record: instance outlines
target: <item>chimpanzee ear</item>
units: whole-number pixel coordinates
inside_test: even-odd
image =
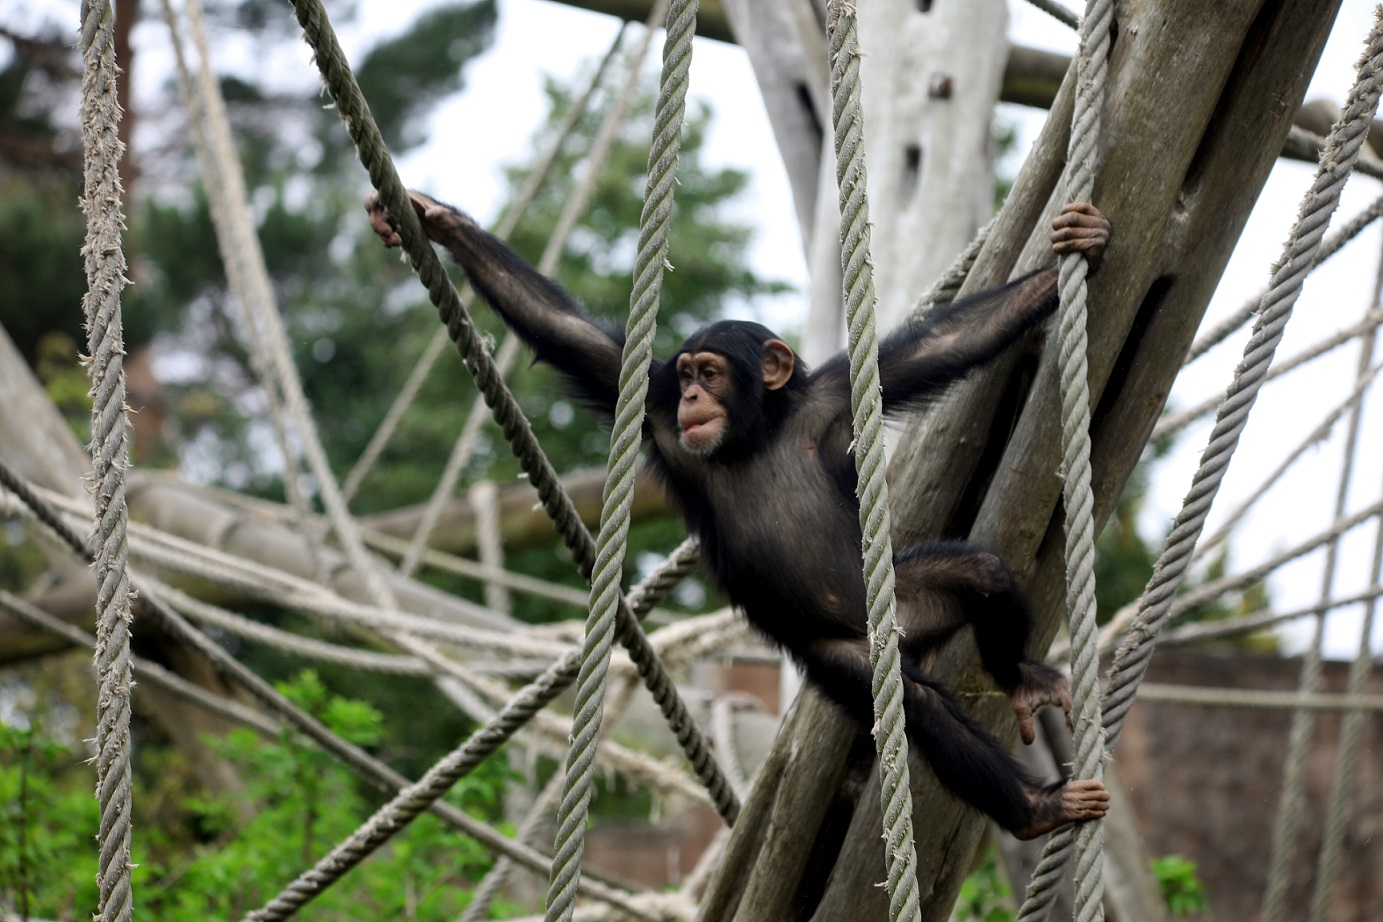
[[[786,343],[777,339],[770,339],[763,344],[761,370],[764,386],[770,391],[780,389],[791,379],[795,365],[795,355]]]

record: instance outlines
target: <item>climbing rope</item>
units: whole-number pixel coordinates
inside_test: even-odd
[[[121,111],[117,100],[113,10],[112,3],[84,0],[81,7],[82,91],[81,116],[84,157],[82,204],[88,226],[83,251],[87,284],[83,305],[87,334],[88,371],[93,402],[91,422],[92,483],[95,512],[92,547],[98,591],[95,660],[98,682],[96,748],[97,797],[100,811],[97,921],[124,922],[132,918],[130,713],[132,684],[130,653],[131,591],[126,570],[128,513],[124,477],[128,467],[123,336],[120,298],[124,283],[122,187],[117,166],[125,148],[118,134]]]
[[[1260,306],[1258,319],[1230,386],[1182,508],[1141,599],[1137,615],[1111,665],[1103,701],[1107,751],[1114,748],[1180,586],[1211,505],[1221,483],[1307,273],[1311,270],[1345,180],[1358,157],[1378,100],[1379,57],[1383,54],[1383,24],[1376,23],[1342,119],[1333,127],[1313,185],[1303,201],[1298,220]],[[1052,835],[1034,872],[1018,922],[1045,919],[1055,897],[1055,888],[1073,846],[1073,833],[1068,826]]]
[[[890,921],[921,919],[906,729],[906,714],[899,648],[884,439],[873,282],[859,68],[860,55],[854,6],[841,0],[829,0],[827,20],[837,181],[840,199],[843,290],[846,306],[855,463],[858,475],[864,580],[866,584],[876,748],[879,766]]]
[[[1077,747],[1072,776],[1079,779],[1101,779],[1105,749],[1100,715],[1094,558],[1095,554],[1094,497],[1090,459],[1090,400],[1087,353],[1087,276],[1090,264],[1083,253],[1070,253],[1059,259],[1058,372],[1061,404],[1062,490],[1064,508],[1066,597],[1072,653],[1073,728]],[[1068,196],[1072,201],[1089,202],[1093,196],[1101,108],[1107,78],[1113,5],[1111,0],[1090,0],[1080,29],[1075,102],[1068,154]],[[1098,922],[1103,919],[1103,822],[1095,820],[1076,825],[1075,918],[1079,922]]]
[[[667,264],[667,237],[671,219],[698,2],[694,0],[673,0],[668,12],[667,30],[639,238],[611,445],[581,667],[554,850],[555,854],[544,916],[547,922],[571,922],[594,785],[595,751],[601,721],[633,495],[636,465],[642,443],[644,413],[664,268]],[[735,798],[726,781],[728,797]]]
[[[320,0],[294,0],[295,13],[337,110],[387,211],[397,219],[403,246],[466,365],[553,522],[583,574],[588,574],[595,564],[595,546],[569,497],[565,494],[550,461],[543,454],[522,411],[497,372],[480,333],[465,310],[439,258],[427,240],[373,118],[355,80]],[[619,602],[617,633],[692,765],[711,794],[721,815],[731,822],[739,806],[687,709],[627,606]]]

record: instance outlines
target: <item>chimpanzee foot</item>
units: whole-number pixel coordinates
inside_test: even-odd
[[[1101,212],[1088,202],[1067,203],[1053,223],[1052,246],[1057,255],[1075,252],[1083,252],[1093,265],[1098,263],[1111,236],[1111,225]]]
[[[1015,837],[1025,840],[1035,838],[1069,823],[1103,817],[1108,811],[1110,798],[1107,790],[1100,781],[1091,779],[1073,780],[1042,790],[1029,792],[1029,798],[1032,809],[1029,825],[1011,831]]]
[[[1020,684],[1010,692],[1011,702],[1019,723],[1020,736],[1025,744],[1030,744],[1035,740],[1034,714],[1045,705],[1061,706],[1065,714],[1068,726],[1071,722],[1072,701],[1066,676],[1056,670],[1030,660],[1019,663]]]

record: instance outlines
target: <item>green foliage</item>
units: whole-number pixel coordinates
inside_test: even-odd
[[[235,918],[271,899],[279,890],[347,836],[377,805],[371,793],[362,791],[353,775],[323,752],[288,732],[275,742],[266,742],[251,731],[240,729],[215,742],[217,751],[241,770],[246,790],[232,800],[189,796],[185,801],[203,841],[191,852],[159,849],[157,830],[149,853],[139,860],[135,885],[143,913],[168,921]],[[424,815],[307,907],[304,918],[371,918],[452,919],[468,903],[470,886],[489,866],[491,858],[481,845]],[[304,672],[279,688],[291,699],[357,746],[370,746],[380,738],[382,715],[367,705],[332,695],[313,672]],[[489,820],[495,817],[508,771],[502,762],[492,762],[456,785],[447,800]]]
[[[1154,859],[1149,864],[1172,917],[1182,917],[1195,913],[1203,913],[1210,909],[1203,885],[1197,875],[1197,863],[1181,856],[1173,854]]]
[[[1016,916],[1012,908],[1011,890],[1001,872],[996,851],[992,848],[980,866],[964,880],[951,916],[952,922],[1010,922]]]
[[[93,833],[98,826],[99,810],[92,793],[94,777],[83,756],[44,736],[38,726],[22,728],[0,722],[0,918],[80,918],[95,908],[98,894],[95,881],[97,854]]]

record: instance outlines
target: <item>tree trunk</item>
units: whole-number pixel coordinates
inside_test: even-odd
[[[1187,0],[1119,4],[1094,201],[1113,221],[1116,236],[1091,284],[1089,378],[1094,406],[1092,428],[1097,524],[1104,521],[1139,455],[1228,256],[1291,124],[1339,3],[1335,0],[1210,4]],[[936,534],[969,536],[1001,552],[1025,579],[1040,621],[1034,647],[1044,649],[1060,625],[1064,593],[1054,358],[1049,349],[1040,359],[1014,355],[970,378],[903,440],[892,471],[896,548]],[[839,821],[823,824],[820,811],[783,811],[785,782],[807,786],[791,792],[791,804],[839,804],[841,768],[854,735],[816,695],[804,695],[769,760],[781,770],[760,780],[746,804],[720,876],[711,885],[706,920],[874,920],[887,918],[878,785],[872,770],[855,803],[848,830],[842,837]],[[1059,187],[1071,119],[1072,82],[1068,77],[1046,127],[972,276],[971,285],[992,285],[1049,259],[1048,222],[1065,196]],[[922,762],[913,761],[914,805],[924,919],[945,919],[983,829],[982,817],[939,788]],[[982,722],[1009,740],[1016,735],[1008,703],[984,680],[967,637],[944,650],[930,668]],[[823,867],[832,869],[819,903],[805,906],[799,896],[820,892]],[[1018,385],[1029,376],[1034,383],[1026,396]]]

